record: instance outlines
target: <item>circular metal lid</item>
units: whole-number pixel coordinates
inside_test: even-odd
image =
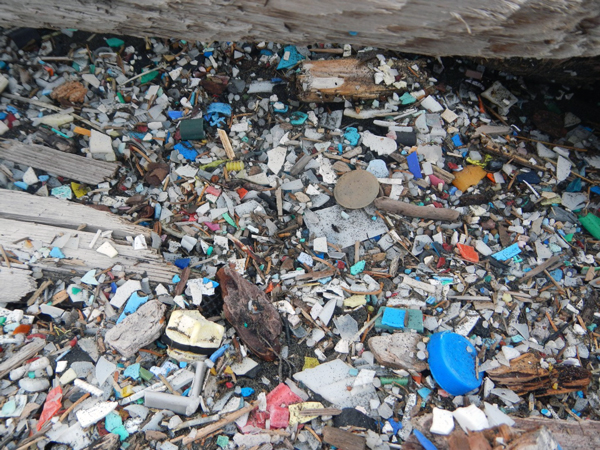
[[[356,170],[344,174],[338,181],[334,189],[334,195],[338,204],[345,208],[352,209],[358,209],[366,207],[374,201],[379,192],[379,183],[373,174],[364,170]]]

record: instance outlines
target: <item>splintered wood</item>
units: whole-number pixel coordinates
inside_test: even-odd
[[[306,102],[332,102],[336,97],[350,99],[374,99],[384,95],[389,95],[399,90],[393,84],[387,85],[383,83],[375,84],[376,67],[380,63],[374,54],[372,60],[347,59],[307,61],[302,64],[300,73],[297,78],[297,83],[300,100]],[[398,77],[402,80],[409,78],[423,82],[427,80],[424,71],[416,71],[403,62],[398,61],[393,66],[399,73]],[[410,64],[417,65],[416,61],[411,61]]]
[[[591,381],[591,373],[584,368],[573,366],[554,366],[551,370],[542,368],[538,357],[529,352],[511,361],[510,367],[502,366],[487,372],[491,380],[498,385],[511,389],[519,395],[533,391],[537,397],[562,394],[586,389]]]
[[[7,141],[0,144],[0,158],[20,164],[43,170],[56,175],[92,185],[96,185],[113,177],[119,166],[115,163],[101,161],[86,157],[67,153],[40,145],[32,144],[23,144],[17,141]]]
[[[93,269],[106,269],[116,264],[121,265],[126,272],[149,276],[150,280],[162,283],[170,283],[174,275],[179,273],[179,269],[165,262],[161,255],[153,249],[134,250],[131,244],[124,239],[128,236],[134,237],[140,235],[150,238],[150,230],[130,223],[118,216],[83,205],[48,197],[39,197],[15,191],[1,190],[0,195],[0,243],[7,253],[33,256],[39,246],[50,248],[57,238],[63,238],[68,243],[60,249],[66,258],[37,258],[32,262],[21,260],[31,267],[37,267],[54,272],[82,274]],[[111,258],[95,251],[104,241],[109,242],[118,252],[117,257]],[[112,231],[112,239],[96,238],[97,230]],[[29,289],[29,285],[22,276],[24,284],[21,289]],[[15,287],[19,283],[4,283],[0,284]],[[15,301],[17,296],[22,293],[14,293]],[[89,224],[82,230],[82,224]]]
[[[231,160],[235,159],[235,154],[228,136],[226,131],[222,129],[218,129],[218,131],[219,137],[224,148],[228,158]]]

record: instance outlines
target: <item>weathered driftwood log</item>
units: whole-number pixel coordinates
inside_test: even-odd
[[[426,206],[419,206],[395,200],[386,197],[376,198],[374,203],[376,208],[389,212],[417,218],[447,221],[453,221],[457,220],[460,214],[458,211],[445,208],[438,208]]]
[[[101,33],[149,36],[205,41],[272,41],[301,44],[332,42],[374,46],[436,56],[459,55],[501,58],[516,56],[538,58],[566,58],[576,56],[594,56],[600,54],[600,33],[599,29],[600,3],[594,0],[578,0],[516,2],[507,0],[465,0],[460,2],[412,0],[370,0],[351,2],[343,0],[307,1],[285,0],[253,0],[236,2],[228,0],[163,0],[159,1],[117,0],[106,2],[91,0],[31,0],[26,2],[3,0],[1,6],[0,27],[74,28]]]

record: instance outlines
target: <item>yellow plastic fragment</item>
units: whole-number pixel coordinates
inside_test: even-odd
[[[123,398],[131,396],[134,393],[133,386],[129,385],[124,387],[123,387],[121,391],[121,395]]]
[[[366,303],[366,296],[364,295],[352,295],[351,297],[344,299],[344,306],[351,308],[353,308],[367,304]]]
[[[76,197],[76,198],[80,198],[86,195],[90,190],[90,188],[84,185],[78,183],[72,182],[71,183],[71,188]]]
[[[289,423],[291,426],[295,425],[299,423],[305,423],[310,421],[319,416],[306,416],[298,414],[302,411],[306,409],[324,409],[324,407],[321,403],[317,402],[304,402],[306,403],[301,403],[290,405],[289,404],[288,409],[290,414],[290,418]]]
[[[319,362],[317,358],[309,357],[305,357],[304,360],[305,360],[304,364],[303,369],[304,370],[316,367],[319,365]]]

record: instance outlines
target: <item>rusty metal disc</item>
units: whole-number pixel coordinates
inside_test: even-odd
[[[334,189],[334,195],[338,204],[347,209],[358,209],[366,207],[374,201],[379,192],[379,183],[373,174],[364,170],[357,170],[347,173],[342,176],[337,183]]]

